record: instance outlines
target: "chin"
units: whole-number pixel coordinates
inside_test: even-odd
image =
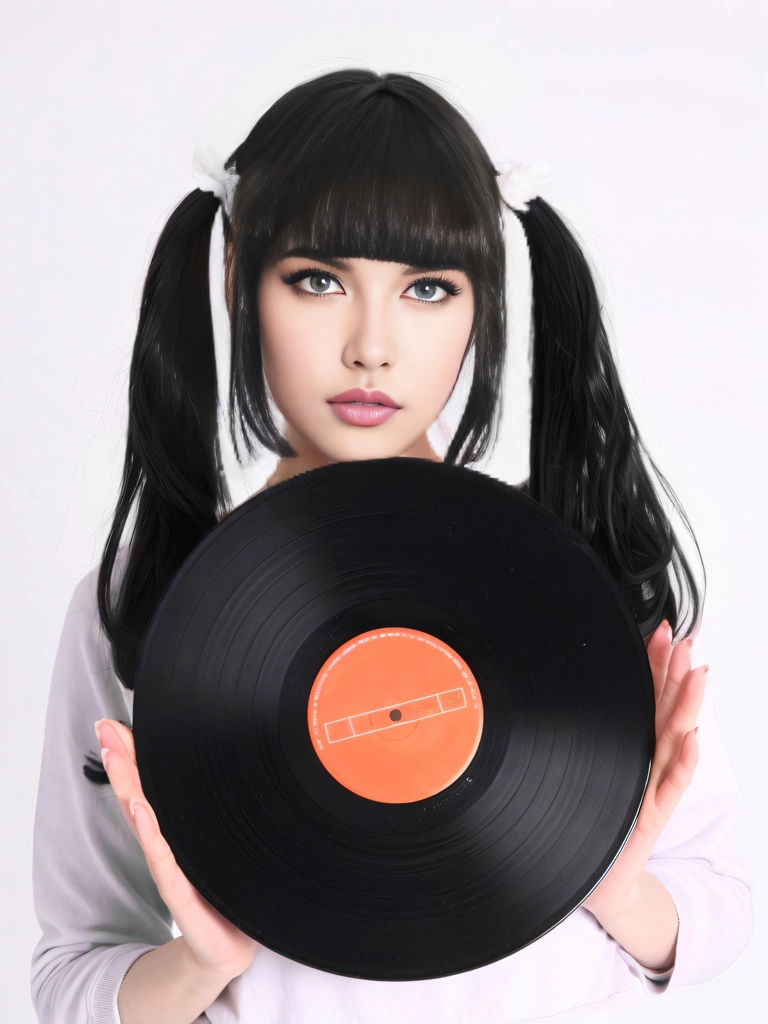
[[[373,459],[394,457],[402,455],[413,445],[408,443],[398,444],[392,440],[354,437],[350,437],[345,443],[325,444],[315,442],[318,449],[322,451],[326,457],[334,461],[359,461]],[[365,430],[372,431],[378,428],[354,428],[361,433]]]

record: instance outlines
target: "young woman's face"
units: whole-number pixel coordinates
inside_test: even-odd
[[[436,458],[425,436],[451,394],[468,344],[474,313],[473,291],[467,274],[457,270],[426,271],[396,263],[357,258],[343,261],[288,255],[266,267],[258,286],[259,327],[264,371],[273,399],[288,424],[287,437],[300,458],[290,460],[295,472],[336,461],[402,456]],[[332,402],[337,395],[355,388],[382,392],[399,408],[385,415],[380,406],[364,411],[364,406]],[[362,425],[370,417],[374,425]]]

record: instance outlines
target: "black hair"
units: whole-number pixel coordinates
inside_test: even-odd
[[[209,251],[213,221],[221,208],[225,249],[225,293],[232,339],[228,424],[238,461],[238,427],[249,455],[256,454],[254,443],[284,458],[296,455],[272,418],[261,360],[255,286],[268,263],[295,246],[307,246],[341,258],[365,257],[427,267],[455,266],[469,275],[475,298],[474,318],[464,359],[474,347],[474,368],[466,407],[444,460],[463,467],[477,461],[494,445],[498,430],[506,339],[504,208],[495,166],[464,115],[438,91],[412,75],[356,69],[330,72],[290,89],[266,111],[224,165],[239,175],[229,212],[210,191],[193,190],[174,208],[161,232],[146,275],[129,378],[129,416],[124,467],[118,501],[98,572],[98,611],[121,683],[133,690],[138,648],[163,589],[192,550],[232,507],[222,466],[218,429],[218,392],[209,288]],[[645,451],[617,375],[593,278],[581,247],[561,217],[540,197],[516,214],[525,233],[532,266],[531,411],[530,474],[520,488],[584,536],[615,577],[646,640],[665,617],[678,633],[683,615],[675,590],[687,598],[697,625],[703,598],[650,476],[653,470],[692,535],[689,521],[669,485]],[[92,782],[109,781],[99,762],[92,757],[82,770]],[[125,563],[118,594],[112,598],[113,573],[119,552]],[[125,551],[120,544],[133,503],[136,516]]]

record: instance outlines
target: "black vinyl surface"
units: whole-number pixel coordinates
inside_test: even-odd
[[[654,750],[654,685],[642,638],[615,581],[583,538],[519,490],[480,472],[421,459],[397,458],[338,463],[300,474],[249,499],[223,520],[190,555],[164,592],[142,646],[135,688],[133,729],[142,787],[182,870],[206,899],[241,930],[283,956],[324,971],[371,980],[418,980],[465,972],[512,954],[561,922],[591,893],[621,851],[639,811]],[[469,664],[480,689],[485,714],[478,750],[464,773],[446,789],[424,801],[396,804],[367,800],[338,783],[317,758],[307,726],[307,700],[316,675],[329,655],[352,636],[384,625],[417,628],[445,641]]]

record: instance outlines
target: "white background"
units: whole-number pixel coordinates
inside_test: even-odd
[[[1,209],[3,529],[0,534],[3,573],[2,772],[2,1021],[32,1023],[28,963],[39,934],[31,894],[31,838],[48,684],[64,613],[75,583],[98,559],[116,497],[125,427],[127,375],[144,272],[156,238],[173,206],[190,188],[193,144],[225,116],[228,97],[252,95],[255,116],[290,85],[336,67],[356,65],[428,75],[464,108],[495,163],[545,158],[555,176],[542,193],[575,227],[598,271],[620,372],[646,442],[686,508],[704,556],[709,581],[702,632],[693,651],[694,663],[707,662],[720,727],[746,801],[734,841],[755,876],[755,934],[736,965],[706,984],[639,1000],[641,1020],[753,1023],[768,995],[764,922],[766,733],[764,646],[766,465],[765,7],[753,2],[545,0],[476,4],[452,2],[231,2],[29,3],[3,4]],[[512,333],[502,437],[487,470],[512,483],[526,475],[527,413],[521,354],[529,270],[519,236],[510,231]],[[259,487],[274,464],[270,455],[232,480],[237,501]]]

